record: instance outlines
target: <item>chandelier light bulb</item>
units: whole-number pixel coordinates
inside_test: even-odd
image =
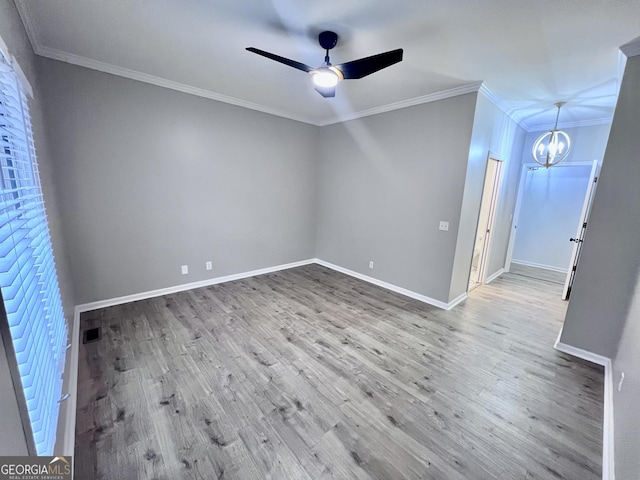
[[[569,153],[571,144],[569,135],[565,132],[557,129],[560,109],[565,102],[560,102],[556,104],[558,111],[554,128],[550,131],[545,133],[538,138],[534,144],[532,150],[532,154],[535,161],[546,168],[556,165],[565,159]]]

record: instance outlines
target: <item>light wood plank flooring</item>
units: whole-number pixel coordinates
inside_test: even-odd
[[[564,286],[567,275],[568,274],[560,272],[514,263],[510,263],[510,273],[533,278],[539,280],[543,280],[551,283],[555,283]],[[562,289],[561,288],[558,295],[562,295]]]
[[[561,326],[566,304],[559,299],[559,286],[509,273],[474,291],[464,303],[446,312],[316,265],[307,266],[86,313],[81,318],[82,329],[102,325],[103,339],[81,346],[75,470],[77,479],[448,479],[599,479],[601,474],[603,369],[555,351],[552,346]]]

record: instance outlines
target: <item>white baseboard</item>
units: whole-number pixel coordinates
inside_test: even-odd
[[[567,274],[569,269],[547,265],[521,260],[512,259],[511,263],[543,269],[557,272]]]
[[[320,259],[315,259],[315,263],[331,269],[373,284],[420,301],[445,310],[450,310],[467,298],[467,294],[464,293],[450,302],[446,303],[417,293],[406,289],[383,281],[333,264]]]
[[[604,407],[603,430],[603,480],[615,480],[614,436],[613,384],[613,370],[611,360],[605,367],[604,392]]]
[[[446,304],[446,306],[445,310],[450,310],[454,308],[456,306],[461,303],[468,298],[468,294],[469,293],[465,292],[463,293]]]
[[[611,364],[611,359],[607,357],[589,352],[589,351],[574,347],[570,345],[557,341],[554,347],[558,350],[562,352],[602,366],[606,367]]]
[[[506,269],[502,268],[498,270],[498,271],[486,278],[484,283],[487,284],[491,283],[492,282],[505,272],[505,270]]]
[[[297,267],[314,263],[316,259],[308,259],[302,261],[294,262],[266,268],[255,270],[189,283],[118,297],[110,299],[87,303],[75,306],[77,311],[84,312],[146,299],[213,285],[279,271]]]
[[[614,422],[613,399],[613,380],[612,363],[610,358],[568,345],[560,342],[561,331],[555,346],[556,349],[562,352],[585,360],[603,366],[605,375],[604,382],[604,401],[603,434],[602,475],[602,480],[615,480],[614,451]]]

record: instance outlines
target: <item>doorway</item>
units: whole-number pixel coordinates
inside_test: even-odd
[[[474,245],[469,283],[469,291],[484,283],[486,279],[486,268],[491,247],[493,226],[495,218],[495,212],[498,198],[503,162],[490,156],[488,159],[481,201],[478,225]]]
[[[544,280],[556,285],[560,294],[563,283],[565,287],[564,299],[568,298],[568,294],[573,277],[573,268],[578,259],[587,216],[590,208],[594,181],[597,170],[597,161],[560,164],[548,169],[543,168],[536,164],[524,164],[513,221],[512,230],[506,261],[505,270]]]

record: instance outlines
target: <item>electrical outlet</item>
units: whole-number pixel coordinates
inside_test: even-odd
[[[211,261],[207,261],[205,265],[206,270],[212,270],[212,263]]]
[[[371,261],[369,263],[369,269],[373,269],[374,267],[374,263],[375,262]]]
[[[187,275],[189,273],[188,269],[188,265],[182,265],[181,267],[181,271],[182,275]]]
[[[447,221],[440,221],[439,226],[439,230],[444,231],[448,231],[449,229],[449,222]]]
[[[620,392],[622,388],[625,376],[624,372],[621,372],[620,379],[618,385],[618,391]]]

